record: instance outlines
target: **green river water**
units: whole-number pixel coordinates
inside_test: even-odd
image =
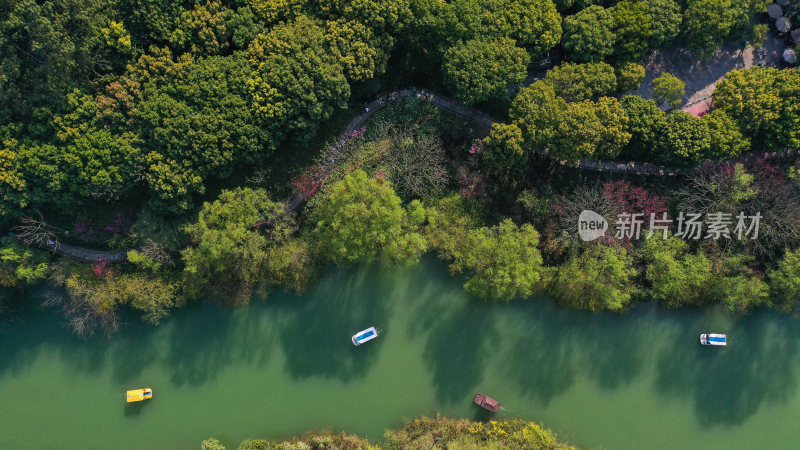
[[[110,339],[79,340],[62,327],[59,315],[32,308],[12,323],[0,323],[0,449],[199,448],[200,441],[213,435],[231,447],[246,438],[282,438],[314,429],[346,430],[380,441],[383,431],[419,415],[480,416],[471,399],[478,390],[502,401],[499,417],[521,416],[541,423],[578,446],[613,448],[797,448],[800,444],[798,373],[800,330],[797,320],[765,311],[737,320],[716,309],[668,311],[651,304],[641,305],[627,315],[591,314],[557,308],[547,299],[522,300],[508,305],[488,305],[469,298],[441,263],[429,258],[411,270],[368,268],[330,271],[303,297],[279,293],[232,311],[212,304],[186,307],[155,328],[130,317],[120,333]],[[728,332],[728,348],[700,347],[696,336],[703,331]],[[155,398],[142,404],[125,405],[124,390],[152,386]],[[372,325],[378,327],[381,337],[356,349],[349,340],[354,332]]]

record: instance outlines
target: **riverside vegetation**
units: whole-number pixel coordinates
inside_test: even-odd
[[[508,449],[523,448],[535,450],[575,449],[576,448],[558,440],[553,432],[543,428],[532,422],[527,422],[521,419],[509,419],[497,421],[475,422],[466,419],[432,418],[423,417],[407,423],[402,429],[386,432],[386,440],[383,444],[377,445],[357,436],[345,434],[314,433],[287,441],[277,442],[262,440],[250,440],[243,442],[238,446],[238,450],[305,449],[334,449],[338,450],[361,449],[436,449],[459,448],[488,449]],[[201,443],[201,450],[225,450],[225,447],[212,437]]]
[[[726,162],[747,152],[796,150],[800,140],[799,75],[795,69],[745,69],[726,74],[714,93],[715,111],[700,118],[662,107],[680,105],[683,83],[667,73],[653,80],[655,101],[624,94],[638,87],[645,75],[641,61],[650,50],[678,44],[702,58],[728,39],[761,41],[765,27],[750,21],[767,3],[657,0],[604,3],[541,0],[421,1],[200,2],[60,0],[43,4],[22,0],[2,4],[0,95],[0,220],[3,231],[88,246],[132,248],[125,263],[80,264],[52,256],[4,236],[0,250],[0,311],[12,309],[20,291],[47,279],[65,292],[46,301],[63,309],[71,327],[80,334],[117,330],[120,305],[140,310],[145,321],[158,324],[173,308],[207,295],[221,296],[234,306],[274,287],[301,291],[325,264],[349,265],[366,262],[412,266],[424,252],[434,252],[465,278],[465,289],[479,297],[503,301],[547,291],[566,307],[622,312],[651,297],[671,307],[721,302],[736,313],[767,305],[792,312],[800,291],[797,161],[754,159]],[[762,212],[762,238],[754,241],[608,240],[585,244],[574,235],[574,222],[582,209],[596,210],[611,220],[619,212]],[[311,181],[326,156],[317,150],[366,99],[417,80],[500,117],[487,136],[474,135],[472,126],[413,99],[390,106],[349,138],[343,159],[320,190]],[[591,175],[549,166],[543,152],[565,160],[602,159],[653,161],[678,167],[701,166],[684,182]],[[299,214],[286,214],[282,200],[291,186],[317,193]],[[528,65],[561,54],[564,60],[538,81],[523,87]]]

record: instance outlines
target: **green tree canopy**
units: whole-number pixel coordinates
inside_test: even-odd
[[[513,40],[506,38],[501,38],[494,40],[475,39],[452,47],[445,54],[443,65],[443,69],[446,81],[456,93],[456,98],[467,104],[474,104],[493,98],[503,98],[512,87],[523,81],[527,73],[527,65],[529,61],[529,54],[523,49],[516,47]]]
[[[224,190],[213,203],[204,203],[198,215],[197,222],[186,225],[185,229],[193,244],[182,251],[186,271],[195,286],[204,287],[220,294],[235,292],[237,302],[247,303],[253,286],[264,281],[264,271],[270,255],[269,250],[287,244],[296,228],[293,217],[286,213],[284,204],[271,201],[265,191],[260,189],[239,188],[235,190]]]
[[[617,90],[621,92],[633,91],[639,89],[641,83],[645,76],[645,68],[641,64],[629,62],[619,63],[615,68],[615,72],[617,77]]]
[[[632,136],[626,152],[631,160],[664,160],[668,159],[666,143],[663,138],[668,126],[666,115],[657,105],[654,101],[645,99],[639,96],[627,95],[621,99],[621,104],[629,118],[628,129]]]
[[[653,296],[661,302],[671,307],[686,305],[698,305],[708,301],[713,277],[711,262],[702,253],[696,254],[688,254],[688,245],[685,241],[671,236],[664,240],[655,235],[645,242],[640,254],[646,265],[645,277],[652,285],[650,291]]]
[[[468,242],[461,251],[457,252],[452,267],[456,271],[469,273],[470,275],[464,286],[467,291],[479,297],[507,301],[519,296],[532,296],[541,289],[542,257],[537,247],[539,235],[529,223],[518,227],[509,219],[505,219],[499,224],[493,227],[481,227],[470,233]]]
[[[646,2],[649,14],[652,20],[652,33],[650,41],[651,48],[656,48],[665,47],[671,44],[680,33],[683,18],[680,5],[675,0],[647,0]]]
[[[689,49],[702,56],[708,56],[727,38],[736,23],[736,12],[732,7],[732,0],[690,0],[687,5],[684,14],[683,26],[685,42]]]
[[[651,81],[653,89],[653,98],[659,106],[667,102],[671,108],[676,108],[683,102],[682,98],[685,92],[685,83],[681,80],[671,74],[665,72]]]
[[[64,105],[63,95],[77,88],[87,86],[94,80],[124,66],[130,50],[124,44],[127,33],[119,21],[113,3],[96,0],[56,0],[44,2],[29,0],[7,0],[0,5],[0,102],[0,126],[16,120],[30,130],[43,125],[51,114],[59,112]],[[114,40],[106,40],[114,33],[124,41],[121,46]]]
[[[453,259],[462,252],[464,247],[469,241],[469,236],[471,232],[481,226],[482,221],[480,203],[469,198],[458,194],[453,194],[438,201],[434,206],[427,208],[427,223],[424,229],[425,236],[431,247],[436,250],[442,259]]]
[[[755,308],[770,305],[769,290],[769,285],[754,271],[749,266],[754,258],[743,255],[737,255],[723,258],[722,263],[722,269],[716,281],[715,296],[733,313],[744,314]]]
[[[144,83],[139,102],[132,108],[131,119],[143,141],[143,147],[147,150],[145,180],[155,196],[151,204],[162,209],[177,212],[191,208],[196,194],[203,193],[205,180],[212,177],[223,178],[229,175],[234,163],[252,161],[258,156],[271,153],[275,146],[277,131],[261,119],[251,106],[248,77],[251,73],[250,64],[241,53],[230,57],[214,56],[168,69],[174,75],[162,84],[159,79]]]
[[[743,135],[735,121],[726,113],[722,110],[716,110],[704,115],[702,119],[707,125],[710,139],[711,147],[705,157],[712,159],[732,159],[750,149],[750,140]]]
[[[687,164],[699,161],[711,152],[711,137],[708,132],[707,123],[701,119],[683,111],[676,110],[666,115],[667,129],[665,137],[665,143],[669,152],[657,155],[665,161],[671,161],[680,164]]]
[[[8,292],[9,288],[20,287],[26,287],[44,279],[48,271],[48,254],[45,252],[29,248],[22,245],[14,239],[7,237],[0,239],[0,286],[4,292]]]
[[[774,304],[780,309],[786,311],[792,311],[800,300],[800,250],[793,251],[787,250],[784,256],[778,263],[777,268],[771,271],[769,275],[770,281],[770,289]]]
[[[417,262],[421,254],[427,247],[426,241],[418,232],[418,228],[425,215],[421,218],[414,211],[420,208],[419,201],[412,202],[409,213],[404,209],[399,198],[388,183],[381,178],[368,178],[365,172],[357,170],[330,187],[329,191],[314,204],[310,216],[315,228],[313,233],[315,241],[319,243],[321,254],[339,264],[349,264],[359,262],[373,262],[384,256],[393,262],[408,265]]]
[[[342,64],[335,55],[327,50],[324,30],[313,20],[305,16],[299,16],[294,22],[275,26],[269,33],[259,35],[248,48],[248,54],[254,70],[248,73],[248,83],[252,112],[262,124],[268,124],[277,136],[281,129],[304,138],[309,138],[320,122],[328,118],[339,108],[343,108],[350,93]]]
[[[642,0],[624,0],[617,3],[612,9],[614,20],[615,48],[614,55],[622,60],[635,61],[641,60],[648,50],[653,33],[653,19],[650,14],[647,3]]]
[[[607,97],[601,97],[597,102],[585,101],[568,104],[558,125],[550,147],[551,154],[556,157],[571,161],[581,159],[612,159],[618,156],[631,138],[631,134],[627,131],[628,117],[621,105],[615,98]]]
[[[520,128],[514,124],[510,124],[494,123],[489,134],[483,141],[485,148],[483,155],[483,160],[486,164],[487,172],[496,176],[504,180],[509,181],[516,174],[523,171],[528,161],[528,156],[523,147],[524,140]]]
[[[564,17],[564,36],[562,44],[570,59],[577,61],[594,62],[602,61],[606,57],[613,53],[616,37],[614,33],[615,21],[612,10],[595,5],[584,9],[573,15]]]
[[[562,33],[560,16],[551,0],[458,0],[451,2],[441,2],[433,0],[423,0],[410,3],[415,17],[414,23],[415,32],[411,39],[426,50],[443,55],[446,50],[459,42],[482,38],[486,39],[507,38],[513,39],[519,46],[527,49],[533,59],[543,58],[547,52],[560,41]]]
[[[800,96],[800,71],[756,67],[731,71],[717,84],[713,95],[715,108],[723,111],[736,121],[743,132],[755,142],[774,149],[796,148],[800,147],[800,111],[795,100]]]
[[[637,290],[631,280],[636,274],[631,257],[622,248],[599,245],[591,245],[578,256],[571,258],[566,262],[559,266],[548,289],[561,303],[571,307],[593,311],[606,310],[617,312],[621,312],[630,305],[632,294]]]
[[[208,0],[204,3],[195,4],[194,8],[183,11],[176,23],[176,28],[169,34],[170,47],[177,51],[187,51],[196,56],[202,56],[217,55],[227,51],[234,31],[231,20],[235,13],[216,0]]]
[[[544,81],[536,81],[526,88],[521,89],[513,101],[509,113],[511,121],[521,129],[526,146],[538,151],[544,151],[556,133],[556,127],[561,120],[567,105],[566,101],[562,98],[557,96],[552,85]]]
[[[605,63],[587,63],[579,64],[566,62],[548,71],[545,80],[551,83],[556,94],[571,102],[589,99],[594,100],[617,89],[617,79],[613,68]]]
[[[371,29],[362,23],[352,20],[339,19],[339,20],[327,22],[325,38],[331,51],[343,66],[344,73],[350,81],[365,81],[385,72],[389,56],[389,51],[391,47],[391,41],[380,42]]]

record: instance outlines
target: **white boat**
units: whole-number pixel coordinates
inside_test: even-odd
[[[702,345],[725,346],[727,340],[725,334],[718,334],[713,333],[709,334],[700,334],[700,342]]]
[[[359,332],[352,336],[352,341],[355,346],[358,346],[377,337],[378,333],[375,327],[370,327],[366,329]]]

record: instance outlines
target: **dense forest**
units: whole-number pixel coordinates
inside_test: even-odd
[[[522,448],[534,450],[572,450],[576,448],[559,440],[553,432],[538,425],[518,418],[495,421],[476,422],[465,419],[452,419],[441,417],[431,418],[423,417],[407,423],[401,429],[387,431],[385,442],[380,445],[372,444],[367,440],[354,435],[325,433],[315,433],[288,441],[247,440],[238,446],[238,450],[308,449],[360,450],[369,449],[440,449],[459,448],[482,449],[515,449]],[[209,438],[201,443],[201,450],[223,450],[227,449],[217,439]]]
[[[720,302],[736,313],[767,305],[791,312],[800,296],[800,174],[794,153],[800,146],[800,73],[791,68],[754,68],[731,71],[716,86],[713,111],[699,118],[680,110],[685,83],[667,72],[652,80],[653,99],[632,95],[645,77],[644,57],[654,49],[682,47],[695,58],[707,58],[725,41],[761,43],[768,29],[760,20],[768,3],[742,0],[624,0],[619,2],[551,0],[290,0],[192,1],[140,0],[2,0],[0,4],[0,246],[0,313],[13,309],[23,290],[45,280],[58,288],[45,303],[62,309],[78,334],[117,330],[117,307],[128,304],[154,325],[186,301],[213,296],[235,306],[274,287],[302,291],[325,264],[377,263],[412,266],[424,252],[434,252],[465,278],[465,289],[479,297],[501,301],[547,293],[568,307],[623,312],[639,301],[655,299],[672,306]],[[579,241],[575,228],[579,212],[595,210],[613,224],[619,213],[669,214],[673,218],[684,212],[762,215],[760,239],[685,240],[671,227],[663,239]],[[335,139],[343,124],[377,96],[410,86],[432,89],[498,118],[484,137],[472,123],[440,111],[422,97],[394,102],[341,142]],[[688,170],[680,179],[584,173],[552,162],[589,159],[650,162]],[[92,249],[128,249],[126,262],[81,263],[49,254],[60,243]],[[291,190],[308,192],[304,209],[288,212],[284,200]],[[339,161],[321,184],[318,175],[327,160]],[[784,158],[746,157],[778,151]]]

